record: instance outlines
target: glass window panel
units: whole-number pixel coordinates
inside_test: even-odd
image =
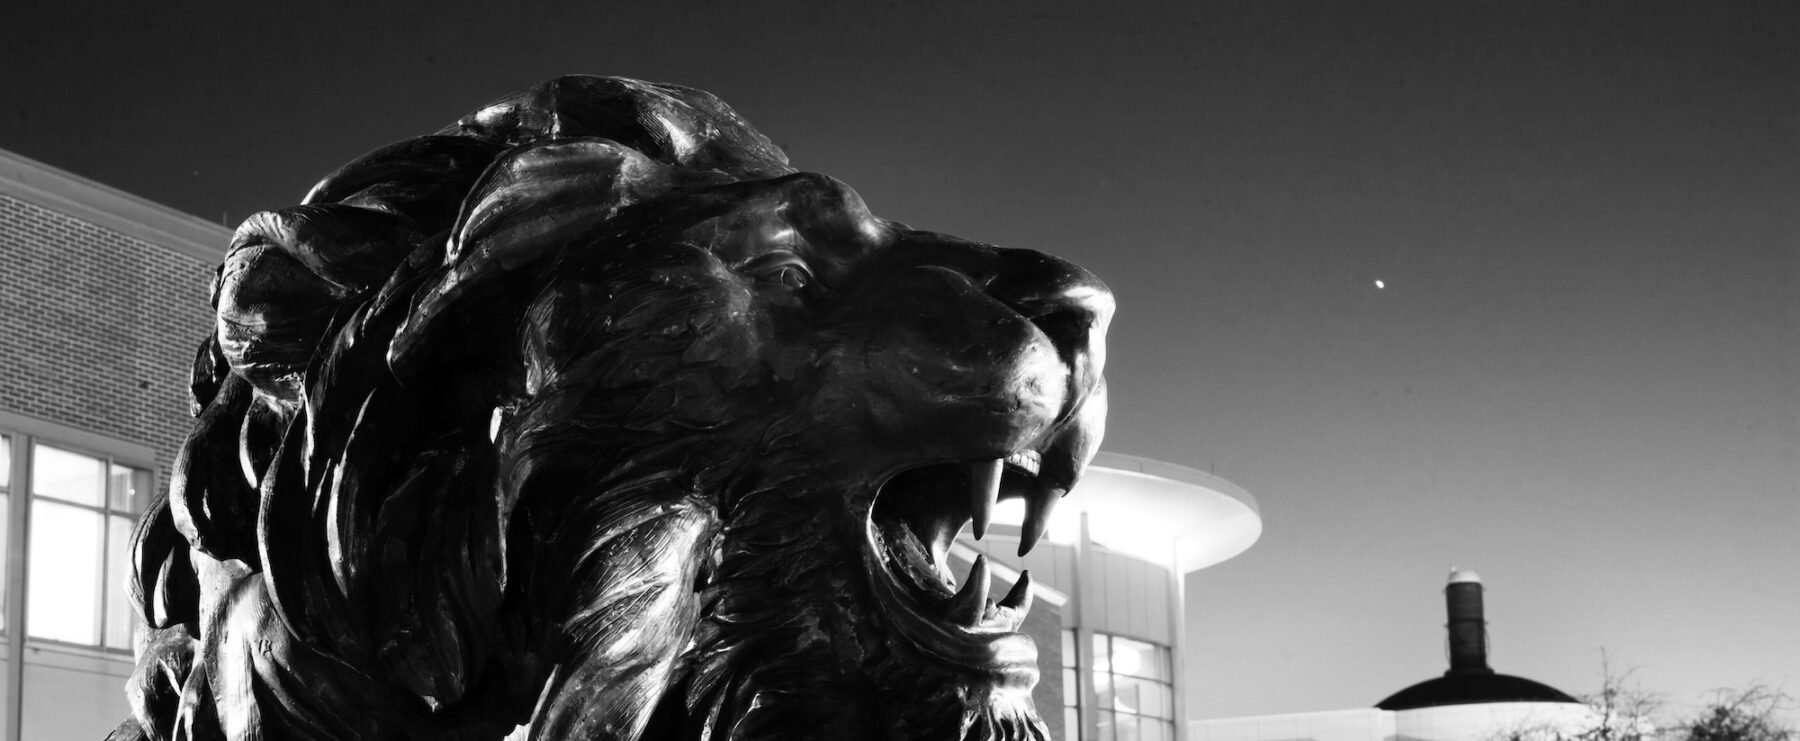
[[[1172,724],[1146,719],[1140,722],[1139,731],[1141,741],[1173,741]]]
[[[1147,677],[1154,677],[1159,666],[1157,653],[1158,647],[1153,644],[1114,636],[1112,655],[1113,673]]]
[[[1108,642],[1109,636],[1097,633],[1092,636],[1093,640],[1092,653],[1093,660],[1091,665],[1097,676],[1111,672],[1111,663],[1109,655]]]
[[[1067,707],[1075,707],[1079,705],[1079,698],[1078,671],[1073,669],[1062,669],[1063,704]]]
[[[108,518],[108,537],[106,572],[104,586],[106,601],[104,617],[104,645],[111,648],[131,649],[136,612],[131,606],[127,584],[130,573],[130,540],[135,524],[131,517],[113,516]]]
[[[6,603],[4,586],[6,581],[4,566],[11,557],[7,549],[8,545],[10,501],[5,494],[10,491],[11,481],[11,457],[12,449],[10,436],[0,434],[0,630],[6,629],[4,607]]]
[[[1109,710],[1101,709],[1096,712],[1097,728],[1098,732],[1096,738],[1100,741],[1114,741],[1115,714]]]
[[[32,490],[35,494],[93,506],[101,506],[104,502],[105,481],[104,462],[95,458],[37,444],[34,448],[31,470],[32,476]]]
[[[1110,709],[1114,707],[1116,697],[1112,689],[1110,679],[1103,681],[1099,680],[1110,675],[1102,675],[1102,677],[1096,677],[1096,700],[1098,707]]]
[[[1109,706],[1120,713],[1141,713],[1142,703],[1140,697],[1142,680],[1124,676],[1115,675],[1113,679],[1114,685],[1114,700]]]
[[[1074,630],[1062,630],[1061,635],[1061,654],[1063,667],[1075,667],[1078,663],[1078,654],[1076,650],[1076,635]]]
[[[1139,712],[1144,715],[1160,718],[1172,718],[1172,693],[1170,687],[1158,682],[1145,681],[1140,684],[1139,695],[1141,703]]]
[[[7,596],[5,592],[5,584],[8,580],[5,566],[11,558],[8,548],[10,544],[9,540],[10,528],[10,500],[7,494],[0,493],[0,629],[6,629],[10,627],[5,624],[5,607]]]
[[[1115,717],[1116,737],[1117,741],[1138,741],[1140,738],[1138,725],[1139,720],[1136,716],[1119,714]]]
[[[135,513],[141,512],[152,492],[151,471],[118,465],[113,465],[111,469],[111,483],[109,489],[109,507],[115,511]]]
[[[1064,708],[1063,713],[1064,727],[1063,738],[1072,741],[1082,738],[1083,729],[1081,728],[1079,712],[1074,708]]]
[[[99,636],[100,593],[97,588],[101,563],[103,515],[54,501],[32,501],[28,564],[27,625],[31,636],[89,644],[96,643]]]

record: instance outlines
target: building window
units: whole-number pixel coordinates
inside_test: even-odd
[[[1076,630],[1066,629],[1061,632],[1061,648],[1064,736],[1070,739],[1079,739],[1082,733],[1081,694],[1079,679],[1079,658],[1081,654],[1077,649]]]
[[[10,522],[9,517],[11,500],[10,496],[12,477],[12,436],[0,434],[0,630],[10,629],[11,626],[5,624],[7,600],[10,596],[7,589],[8,571],[4,566],[6,559],[10,557],[9,544]]]
[[[154,491],[154,474],[148,469],[122,464],[108,457],[26,438],[27,445],[16,448],[6,435],[5,456],[0,458],[0,482],[11,482],[16,468],[22,474],[20,483],[29,494],[24,503],[25,567],[24,609],[28,638],[130,651],[134,613],[128,601],[129,543],[138,515]],[[10,487],[4,487],[4,513],[17,513]],[[5,516],[0,532],[13,536],[10,517]],[[10,538],[0,534],[0,553],[13,554],[5,548]],[[14,599],[17,590],[10,585],[4,591],[6,600]],[[13,461],[15,450],[25,455]]]
[[[1169,741],[1174,738],[1173,678],[1169,649],[1155,644],[1097,632],[1093,637],[1093,674],[1097,698],[1096,718],[1098,729],[1097,741]]]

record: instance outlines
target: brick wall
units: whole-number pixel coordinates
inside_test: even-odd
[[[155,449],[164,482],[169,462],[193,421],[188,415],[187,385],[195,349],[210,327],[211,313],[207,298],[215,264],[0,193],[0,408]]]

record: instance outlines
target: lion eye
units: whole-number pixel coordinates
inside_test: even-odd
[[[813,283],[813,277],[802,262],[790,255],[783,255],[775,259],[765,261],[769,264],[758,266],[754,269],[754,274],[759,282],[777,284],[789,289],[802,289]]]
[[[805,287],[810,281],[810,276],[805,270],[793,265],[785,265],[776,269],[770,279],[787,287],[797,289]]]

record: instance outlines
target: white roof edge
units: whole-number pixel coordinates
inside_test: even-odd
[[[221,261],[234,231],[183,212],[0,148],[0,193],[208,262]]]
[[[1213,474],[1159,461],[1114,453],[1100,453],[1094,458],[1077,490],[1084,495],[1076,507],[1093,516],[1088,522],[1093,542],[1158,563],[1167,563],[1183,574],[1228,560],[1242,553],[1259,539],[1263,530],[1260,510],[1254,497],[1241,487]]]
[[[1089,465],[1123,472],[1163,478],[1178,482],[1201,486],[1231,497],[1243,503],[1260,517],[1260,507],[1254,496],[1241,487],[1217,475],[1187,467],[1132,455],[1101,451],[1096,454]]]

